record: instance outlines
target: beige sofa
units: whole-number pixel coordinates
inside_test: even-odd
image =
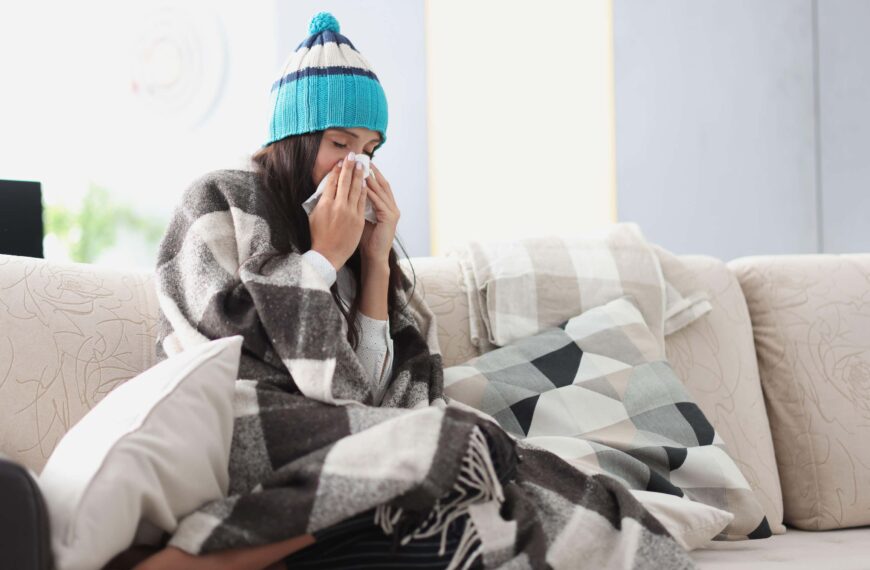
[[[713,311],[667,338],[668,358],[723,439],[757,495],[777,536],[764,540],[714,543],[692,553],[700,568],[808,568],[870,569],[870,526],[870,497],[870,334],[870,256],[864,255],[753,256],[725,262],[708,256],[680,255],[683,265],[663,265],[665,276],[677,287],[694,281],[710,293]],[[152,274],[81,264],[50,263],[37,259],[0,255],[0,450],[38,473],[61,436],[112,388],[153,365],[157,305]],[[438,318],[440,346],[446,366],[460,363],[478,354],[469,339],[469,311],[457,260],[451,257],[418,257],[411,260],[420,288]],[[816,532],[783,527],[783,520],[806,529],[840,529]]]

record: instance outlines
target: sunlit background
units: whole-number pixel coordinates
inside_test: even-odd
[[[696,253],[728,259],[755,254],[869,251],[870,195],[870,35],[870,3],[857,0],[540,0],[533,2],[482,0],[278,0],[247,2],[180,0],[174,2],[82,0],[74,3],[38,1],[0,4],[0,179],[38,181],[42,188],[45,258],[153,269],[158,242],[181,193],[195,178],[213,169],[239,167],[266,139],[269,87],[295,46],[306,37],[308,21],[320,9],[332,12],[349,38],[372,65],[388,96],[388,141],[374,160],[390,181],[400,207],[399,239],[409,256],[437,255],[466,240],[515,238],[548,233],[579,233],[618,221],[637,221],[647,238],[679,254]]]

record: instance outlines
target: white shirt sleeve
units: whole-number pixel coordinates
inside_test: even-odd
[[[337,272],[334,266],[321,254],[315,250],[309,250],[302,254],[302,257],[317,269],[323,277],[329,287],[336,281],[337,276]]]
[[[392,368],[393,352],[393,341],[389,333],[389,320],[372,319],[358,310],[357,316],[360,332],[359,343],[356,350],[357,356],[367,372],[367,376],[375,385],[375,403],[379,404],[386,389]],[[301,256],[319,271],[329,287],[337,280],[338,274],[333,265],[321,254],[314,250],[309,250]],[[351,295],[352,284],[347,274],[343,274],[343,280],[339,292],[346,296]]]
[[[393,355],[393,341],[389,333],[389,321],[371,318],[359,311],[357,317],[361,330],[360,340],[356,352],[360,361],[368,372],[368,376],[375,384],[375,403],[379,404],[386,389],[391,374]]]

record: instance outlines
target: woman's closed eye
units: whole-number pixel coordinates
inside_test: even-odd
[[[333,143],[336,147],[344,149],[348,146],[345,144],[341,144],[334,141],[333,142]],[[372,159],[374,158],[374,154],[373,152],[371,153],[364,153],[366,154]]]

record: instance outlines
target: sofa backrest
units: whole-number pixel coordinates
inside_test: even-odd
[[[111,389],[156,363],[155,347],[158,307],[152,272],[123,272],[97,265],[46,262],[40,259],[0,255],[0,450],[39,473],[60,437]],[[768,424],[760,389],[750,319],[739,284],[721,260],[705,256],[680,256],[688,274],[666,273],[666,277],[678,287],[691,276],[709,292],[714,311],[667,338],[667,357],[724,440],[758,496],[773,528],[782,520],[782,503]],[[399,261],[409,276],[416,273],[417,285],[436,316],[440,349],[446,366],[462,363],[480,353],[470,342],[468,301],[457,259],[439,256]]]
[[[750,256],[731,261],[728,266],[738,278],[751,311],[761,377],[774,440],[783,493],[786,522],[801,529],[821,530],[870,524],[870,347],[870,254]]]
[[[39,473],[59,439],[111,389],[156,363],[154,346],[157,306],[152,274],[118,271],[96,265],[72,263],[54,263],[35,258],[0,255],[0,450]]]
[[[725,442],[728,450],[754,490],[774,533],[784,533],[782,494],[769,423],[760,381],[750,314],[739,282],[724,262],[714,257],[698,255],[678,255],[686,273],[708,292],[713,309],[692,324],[666,337],[666,357]],[[671,267],[662,267],[666,277],[680,290],[686,278]]]

